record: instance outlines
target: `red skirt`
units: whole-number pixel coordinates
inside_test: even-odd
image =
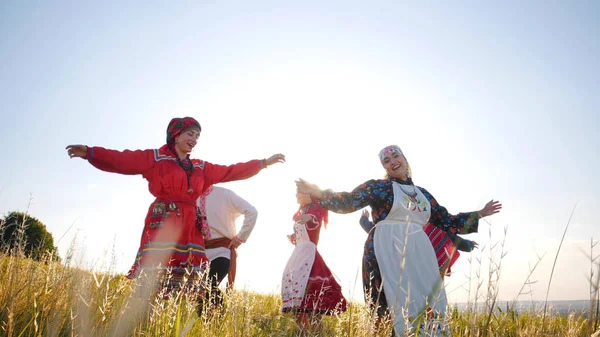
[[[300,312],[324,314],[332,314],[336,312],[342,312],[347,310],[347,302],[342,293],[341,287],[335,279],[329,268],[325,263],[318,251],[316,251],[315,259],[311,270],[303,299],[300,306],[295,310]]]
[[[183,287],[190,288],[196,288],[204,275],[208,260],[205,254],[204,237],[196,222],[196,209],[194,205],[182,202],[169,202],[155,201],[150,207],[146,218],[139,249],[134,263],[127,275],[130,279],[139,277],[142,272],[154,277],[159,276],[169,291]]]

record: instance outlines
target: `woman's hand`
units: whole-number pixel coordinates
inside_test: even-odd
[[[276,154],[266,159],[266,165],[268,166],[272,165],[276,163],[284,163],[285,161],[285,156],[282,154]]]
[[[70,158],[74,158],[78,157],[80,158],[84,158],[87,154],[88,147],[85,145],[68,145],[66,148],[69,156]]]
[[[484,208],[479,211],[479,217],[482,218],[499,212],[502,208],[502,204],[498,201],[490,200],[484,207]]]
[[[311,184],[304,180],[300,178],[298,179],[300,180],[295,181],[297,188],[298,193],[311,194],[312,188]]]
[[[297,191],[301,193],[308,194],[312,195],[318,199],[322,199],[322,192],[320,188],[316,185],[308,182],[300,178],[296,181],[295,182],[297,187]]]
[[[364,209],[362,213],[362,216],[366,217],[368,219],[370,215],[369,211],[365,209]]]
[[[295,220],[296,222],[301,224],[305,224],[310,221],[315,219],[314,218],[312,215],[306,214],[302,214]]]

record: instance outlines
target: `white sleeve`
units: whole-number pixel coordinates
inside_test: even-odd
[[[244,219],[243,224],[240,230],[237,235],[238,239],[243,242],[247,240],[251,233],[257,221],[258,213],[255,207],[239,196],[232,191],[229,194],[230,203],[239,213],[244,215]]]

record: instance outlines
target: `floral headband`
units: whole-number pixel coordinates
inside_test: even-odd
[[[389,156],[393,154],[394,153],[398,153],[402,155],[403,155],[403,153],[399,146],[395,145],[391,145],[382,149],[379,153],[379,158],[382,164],[386,156]]]

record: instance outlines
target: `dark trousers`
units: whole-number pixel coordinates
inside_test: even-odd
[[[209,276],[212,289],[217,289],[223,279],[227,276],[229,269],[230,263],[229,259],[223,257],[219,257],[211,261],[210,264]]]
[[[230,263],[229,259],[223,257],[219,257],[211,261],[210,264],[209,274],[208,274],[210,286],[207,290],[204,299],[208,298],[207,305],[210,305],[212,307],[221,307],[223,302],[223,295],[219,287],[220,284],[227,275],[229,270]],[[200,315],[202,314],[204,303],[203,299],[199,298],[198,313]]]

